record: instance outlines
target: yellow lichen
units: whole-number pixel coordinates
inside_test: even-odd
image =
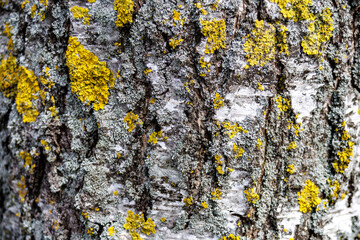
[[[257,145],[256,146],[258,150],[261,148],[262,142],[258,137],[257,141]]]
[[[236,236],[233,234],[229,234],[227,237],[225,236],[219,239],[220,240],[240,240],[241,239],[240,236]]]
[[[13,98],[15,97],[16,105],[19,114],[23,115],[23,122],[31,122],[35,121],[38,115],[37,107],[32,101],[38,99],[39,89],[38,79],[35,75],[34,72],[22,66],[17,65],[15,57],[9,55],[9,58],[1,60],[0,69],[0,89],[6,97]]]
[[[272,2],[277,4],[281,10],[282,15],[286,18],[294,21],[307,20],[314,20],[315,16],[310,12],[309,8],[312,4],[312,0],[269,0]]]
[[[242,156],[242,155],[245,151],[239,146],[238,147],[236,143],[234,143],[233,146],[233,151],[236,153],[235,158],[236,159]]]
[[[319,54],[320,45],[325,42],[329,40],[332,36],[333,28],[333,21],[331,17],[332,14],[328,8],[327,8],[322,11],[322,12],[319,17],[315,19],[309,24],[308,29],[309,33],[304,39],[301,44],[302,48],[303,46],[303,51],[309,55],[315,55]]]
[[[244,37],[248,40],[243,44],[244,50],[247,54],[246,55],[247,61],[251,66],[258,65],[263,66],[269,61],[273,60],[275,58],[276,46],[275,48],[276,40],[275,33],[276,33],[274,25],[269,24],[265,24],[263,20],[256,20],[255,27],[252,31],[250,36],[249,34]]]
[[[217,188],[213,191],[211,191],[212,199],[214,200],[218,199],[217,200],[221,199],[221,195],[224,194],[218,189],[220,188]]]
[[[133,240],[143,240],[140,236],[139,232],[145,233],[146,235],[155,234],[156,232],[155,228],[156,226],[154,222],[149,217],[145,222],[144,215],[142,214],[135,214],[131,211],[128,211],[128,217],[126,218],[126,222],[123,226],[129,233],[131,236]]]
[[[290,173],[291,174],[295,173],[294,172],[294,168],[295,169],[293,164],[289,165],[288,166],[288,167],[286,171]]]
[[[291,105],[290,100],[287,99],[280,96],[279,95],[276,99],[277,107],[281,112],[285,112],[289,110]]]
[[[66,63],[69,69],[72,93],[77,95],[82,102],[88,105],[92,103],[94,110],[103,109],[108,102],[109,94],[109,88],[114,87],[115,78],[111,70],[106,67],[106,62],[100,62],[97,56],[85,48],[78,42],[76,37],[69,37],[69,44],[65,56],[67,61]]]
[[[291,141],[289,145],[286,149],[288,150],[295,149],[297,145],[296,144],[293,140],[292,143]]]
[[[153,71],[150,69],[145,69],[144,72],[145,75],[147,75],[151,72]]]
[[[223,169],[222,170],[223,162],[221,159],[221,155],[215,155],[214,157],[215,159],[216,169],[219,174],[223,175],[225,173]]]
[[[262,91],[264,90],[263,86],[259,83],[258,84],[258,88],[261,92]]]
[[[193,197],[191,196],[187,198],[186,196],[183,200],[183,204],[184,202],[186,207],[187,207],[191,205],[193,201]]]
[[[13,99],[16,97],[17,93],[17,84],[19,80],[18,73],[19,75],[19,68],[16,62],[16,58],[12,56],[8,56],[10,58],[1,60],[0,69],[0,91],[4,93],[5,97],[11,98]]]
[[[232,139],[238,132],[242,132],[247,133],[248,131],[243,129],[241,126],[236,123],[232,124],[229,122],[227,121],[223,121],[225,122],[222,122],[223,127],[228,131],[225,131],[225,134],[229,135],[230,139]]]
[[[341,139],[343,143],[342,144],[341,149],[342,150],[337,152],[337,157],[334,161],[332,165],[336,172],[338,172],[343,173],[348,166],[350,162],[350,158],[354,157],[353,156],[353,150],[354,142],[350,141],[351,135],[345,130],[342,131]],[[344,124],[342,127],[346,126]]]
[[[9,39],[7,47],[7,50],[12,51],[13,49],[13,43],[11,31],[14,28],[11,25],[5,22],[5,27],[3,32]]]
[[[224,106],[224,104],[223,97],[218,93],[216,93],[214,100],[213,98],[213,103],[214,109],[219,109],[219,108]]]
[[[205,48],[205,53],[207,54],[214,53],[214,51],[218,50],[221,48],[225,48],[226,34],[226,28],[225,21],[224,19],[218,20],[213,19],[210,21],[204,20],[200,20],[201,26],[202,24],[202,29],[201,31],[204,36],[208,37],[207,40],[207,44]]]
[[[90,9],[77,6],[75,6],[70,9],[70,10],[72,13],[74,18],[77,19],[82,19],[84,25],[89,25],[90,23],[90,17],[91,17],[89,13],[88,14],[89,10]]]
[[[279,27],[280,27],[278,31],[279,34],[277,34],[277,46],[279,49],[280,53],[282,53],[282,52],[287,55],[289,55],[287,40],[287,27],[280,24]]]
[[[133,19],[132,20],[132,16],[134,9],[134,4],[133,0],[115,0],[114,3],[114,10],[117,11],[117,18],[115,22],[116,26],[121,27],[128,23],[132,23]]]
[[[41,143],[44,147],[45,150],[48,151],[50,150],[49,144],[45,141],[46,140],[41,139]]]
[[[112,236],[110,237],[115,236],[113,235],[117,232],[114,230],[114,226],[112,226],[108,228],[108,232],[109,236]]]
[[[21,151],[23,152],[20,152],[20,157],[23,159],[24,163],[24,168],[28,170],[29,170],[30,174],[33,174],[33,172],[36,166],[35,164],[32,164],[32,160],[33,160],[29,152],[25,151]]]
[[[163,135],[163,132],[161,131],[157,132],[153,132],[149,137],[149,138],[148,142],[154,144],[156,144],[158,140],[160,140],[166,142],[168,138],[167,136]]]
[[[35,4],[33,4],[30,11],[31,11],[31,18],[33,18],[34,17],[36,13],[37,7]]]
[[[17,92],[16,99],[15,97],[18,112],[23,116],[23,122],[34,122],[39,114],[37,107],[32,101],[38,99],[38,95],[40,88],[39,89],[38,79],[35,75],[33,71],[29,70],[24,67],[20,66],[19,68],[20,74],[18,79],[19,79],[17,87]]]
[[[202,202],[201,204],[204,209],[207,209],[208,208],[208,204],[206,202]]]
[[[176,39],[178,38],[171,38],[169,42],[169,45],[174,49],[178,46],[179,46],[182,41],[183,43],[183,39],[182,38]]]
[[[94,234],[94,229],[92,228],[88,228],[87,230],[87,234],[90,236]]]
[[[251,204],[255,204],[260,198],[258,194],[256,194],[253,188],[250,188],[244,191],[244,192],[248,202],[253,203]]]
[[[298,198],[299,206],[300,206],[299,210],[304,213],[311,212],[312,208],[315,207],[320,204],[321,200],[318,196],[319,192],[319,189],[310,179],[305,182],[305,186],[304,187],[301,191],[296,194],[298,194]]]
[[[166,217],[165,219],[164,217],[160,219],[161,222],[165,222],[166,221]]]
[[[22,176],[20,181],[17,184],[18,189],[19,187],[19,192],[18,190],[19,196],[21,197],[21,201],[22,203],[25,199],[25,197],[28,192],[26,189],[25,178],[26,177]]]
[[[336,180],[332,181],[329,179],[327,179],[327,181],[329,184],[332,191],[331,192],[329,196],[329,200],[333,202],[334,201],[336,201],[338,197],[338,193],[340,192],[340,183]]]
[[[128,112],[126,116],[123,119],[126,124],[127,122],[128,128],[128,132],[132,132],[134,130],[135,126],[135,124],[139,124],[139,125],[143,123],[139,118],[139,116],[135,114],[131,111],[129,112]]]

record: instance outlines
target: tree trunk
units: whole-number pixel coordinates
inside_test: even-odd
[[[2,57],[0,68],[0,178],[0,239],[141,239],[275,239],[360,239],[359,145],[360,101],[360,48],[359,43],[360,1],[331,0],[183,0],[90,0],[86,1],[50,0],[0,0],[0,53]]]

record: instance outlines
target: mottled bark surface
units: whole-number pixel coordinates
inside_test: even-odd
[[[230,234],[246,239],[360,239],[360,234],[360,140],[360,47],[359,43],[360,1],[328,0],[299,1],[295,5],[310,2],[304,9],[294,8],[296,13],[304,13],[306,9],[318,19],[290,19],[281,9],[281,1],[257,0],[182,0],[134,0],[133,12],[129,15],[132,19],[121,26],[116,26],[117,13],[114,9],[114,1],[106,0],[87,1],[51,0],[0,0],[0,53],[3,65],[12,57],[16,57],[15,75],[26,69],[33,72],[40,90],[32,94],[31,107],[39,113],[35,121],[26,122],[19,105],[21,85],[8,86],[3,83],[11,80],[4,67],[1,72],[0,115],[0,239],[133,239],[124,227],[129,211],[144,215],[143,222],[151,218],[157,233],[145,234],[141,228],[135,230],[144,239],[232,239]],[[73,90],[74,83],[80,76],[71,75],[70,59],[65,57],[70,37],[75,37],[88,53],[92,53],[114,73],[115,85],[104,85],[105,105],[98,110],[93,102],[80,100],[79,93]],[[316,21],[315,32],[326,25],[325,8],[331,13],[331,36],[320,43],[319,54],[307,54],[302,43],[310,36],[309,24]],[[260,35],[266,32],[276,42],[265,41],[264,46],[254,40],[264,55],[270,55],[263,63],[251,64],[251,53],[246,51],[246,43],[261,19],[265,26],[258,31]],[[321,202],[301,213],[298,198],[308,179],[316,185]],[[71,11],[74,6],[89,8],[83,19],[76,19]],[[134,129],[125,121],[133,112]],[[345,154],[350,163],[341,165],[341,154]],[[212,37],[218,42],[218,48],[207,41]],[[221,40],[221,26],[227,38]],[[339,166],[348,166],[344,172],[339,171]],[[90,99],[91,93],[85,92],[85,98]],[[213,31],[206,32],[207,23]],[[281,47],[286,46],[288,54]]]

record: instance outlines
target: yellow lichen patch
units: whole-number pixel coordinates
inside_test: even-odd
[[[310,12],[309,8],[312,4],[312,0],[269,0],[272,2],[277,4],[281,10],[282,15],[286,18],[294,21],[305,20],[314,20],[315,16]]]
[[[214,157],[215,159],[216,169],[219,174],[223,175],[226,172],[224,172],[222,167],[224,163],[223,162],[221,159],[221,155],[215,155]]]
[[[33,160],[30,154],[26,151],[22,151],[21,153],[20,151],[20,157],[23,159],[24,163],[24,169],[25,167],[28,171],[29,169],[30,174],[33,174],[33,172],[36,166],[35,164],[32,164],[32,160]]]
[[[134,130],[135,126],[135,124],[140,124],[138,125],[142,124],[142,122],[139,118],[139,116],[135,114],[131,111],[129,112],[128,112],[126,116],[123,119],[126,124],[127,122],[128,128],[128,132],[132,132]]]
[[[19,187],[19,192],[18,190],[19,196],[21,197],[21,201],[22,203],[25,199],[25,197],[28,191],[26,189],[25,178],[26,177],[22,176],[20,181],[17,184],[18,189]]]
[[[154,144],[156,144],[158,140],[160,140],[166,142],[168,138],[167,136],[163,135],[163,132],[161,131],[157,132],[153,132],[149,137],[149,138],[148,142]]]
[[[23,10],[25,6],[27,4],[29,4],[29,0],[26,0],[22,2],[21,7]]]
[[[226,28],[225,21],[224,19],[218,20],[213,19],[210,21],[204,20],[200,20],[201,26],[202,24],[202,29],[201,31],[204,36],[208,37],[207,40],[207,44],[205,48],[205,53],[207,54],[214,53],[214,51],[218,50],[221,48],[225,48],[226,34]]]
[[[183,200],[183,204],[184,202],[186,207],[187,207],[191,205],[193,201],[193,197],[191,196],[187,198],[186,196]]]
[[[284,54],[289,55],[287,40],[287,27],[280,24],[279,27],[278,33],[277,36],[277,46],[281,54],[283,52]]]
[[[295,149],[297,145],[296,144],[293,140],[292,143],[291,141],[289,145],[286,149],[288,150]]]
[[[309,33],[304,39],[301,44],[302,48],[303,46],[303,51],[309,55],[315,55],[319,54],[320,45],[325,42],[329,40],[332,36],[333,28],[333,21],[331,17],[332,14],[328,8],[327,8],[322,11],[322,12],[318,18],[317,18],[309,24],[308,29]]]
[[[33,71],[29,70],[22,66],[19,66],[19,71],[17,89],[17,94],[15,99],[17,107],[18,112],[23,116],[23,122],[34,122],[39,114],[37,107],[32,101],[38,99],[38,94],[40,89],[39,87],[38,80]]]
[[[88,0],[89,3],[95,3],[97,1],[95,0]]]
[[[103,109],[108,102],[109,94],[109,89],[114,86],[115,79],[111,70],[106,67],[106,62],[100,62],[97,56],[85,48],[78,42],[76,37],[69,37],[69,44],[65,55],[70,76],[72,93],[77,95],[80,100],[88,105],[94,102],[93,106],[94,110]]]
[[[258,88],[261,92],[262,91],[264,90],[263,86],[259,83],[258,84]]]
[[[296,194],[298,194],[298,198],[299,206],[300,206],[299,210],[304,213],[311,212],[312,208],[315,207],[320,204],[321,200],[318,196],[319,192],[319,189],[310,179],[305,182],[305,186],[304,187],[301,191]]]
[[[54,229],[56,231],[60,226],[59,222],[56,220],[53,222],[52,229]]]
[[[280,96],[279,95],[276,99],[277,107],[281,112],[285,112],[289,110],[291,105],[290,100],[287,99]]]
[[[251,204],[255,204],[260,198],[258,194],[256,194],[253,188],[250,188],[244,191],[244,192],[248,202],[253,203]]]
[[[173,16],[172,17],[175,22],[177,21],[181,21],[180,20],[181,15],[179,11],[178,13],[177,11],[173,9],[172,12],[173,12]]]
[[[342,151],[338,151],[337,153],[337,157],[334,161],[333,163],[333,167],[337,173],[338,172],[343,173],[348,166],[350,162],[350,158],[353,157],[353,150],[354,142],[350,141],[350,134],[345,130],[344,129],[341,136],[341,140],[345,143],[343,143]]]
[[[8,56],[10,58],[1,60],[0,69],[0,91],[4,93],[5,97],[6,97],[14,99],[17,94],[17,84],[19,80],[18,73],[19,75],[19,68],[17,64],[16,63],[16,58],[12,56]]]
[[[171,38],[169,42],[169,45],[174,49],[178,46],[179,46],[182,41],[183,43],[183,39],[181,38]]]
[[[204,60],[204,57],[200,57],[200,62],[201,68],[209,68],[211,65],[211,63]]]
[[[128,23],[132,23],[133,19],[132,20],[132,16],[134,9],[134,2],[131,0],[115,0],[114,3],[114,10],[117,11],[117,18],[115,22],[116,26],[121,27]]]
[[[220,188],[217,188],[213,191],[211,191],[212,199],[214,200],[218,199],[217,200],[221,199],[222,194],[224,194],[218,189]]]
[[[108,228],[108,233],[110,237],[111,235],[111,237],[115,235],[116,231],[114,228],[114,226],[112,226]]]
[[[31,18],[33,18],[34,17],[36,13],[37,7],[35,4],[33,4],[30,11],[31,11]]]
[[[263,66],[269,61],[273,60],[275,58],[276,46],[275,48],[276,40],[275,33],[276,33],[274,25],[269,24],[265,24],[263,20],[256,20],[255,27],[252,31],[250,36],[249,34],[244,37],[248,40],[243,44],[244,50],[247,54],[246,55],[247,61],[251,66],[258,65]]]
[[[223,127],[228,131],[225,131],[225,134],[228,134],[231,140],[239,131],[242,132],[247,133],[248,131],[243,129],[241,126],[236,123],[232,124],[229,122],[226,121],[222,122]]]
[[[288,166],[288,167],[286,171],[290,173],[291,174],[295,173],[294,172],[294,168],[295,169],[293,164],[289,165]]]
[[[70,10],[72,13],[74,18],[77,19],[82,19],[84,25],[89,25],[90,23],[90,17],[91,17],[89,13],[88,14],[89,10],[90,9],[77,6],[75,6],[70,9]]]
[[[336,180],[332,181],[329,179],[327,179],[327,181],[329,184],[332,191],[331,192],[329,196],[329,200],[332,201],[332,202],[337,200],[339,192],[340,192],[340,185],[338,181]]]
[[[50,150],[49,144],[44,140],[42,138],[41,143],[44,147],[45,150],[48,151]]]
[[[225,236],[219,239],[220,240],[240,240],[241,239],[240,236],[236,236],[233,234],[229,234],[227,237]]]
[[[59,119],[58,114],[57,116],[58,112],[56,109],[55,104],[55,100],[53,96],[51,96],[51,99],[50,97],[52,104],[53,102],[53,106],[49,107],[48,109],[51,113],[51,117],[56,117],[56,119]]]
[[[140,236],[139,231],[146,234],[146,235],[155,234],[156,232],[155,228],[156,226],[154,222],[149,217],[145,222],[144,215],[142,214],[135,214],[131,211],[128,211],[128,217],[126,218],[126,222],[123,226],[129,233],[131,236],[133,240],[139,240],[143,239]]]
[[[260,150],[262,143],[262,142],[258,137],[257,141],[257,145],[256,146],[258,150]]]
[[[290,120],[288,120],[289,123],[288,128],[290,131],[293,127],[295,135],[298,137],[299,137],[299,132],[301,131],[305,131],[303,130],[305,129],[301,128],[302,124],[301,122],[297,124]]]
[[[236,153],[235,158],[236,159],[242,156],[242,155],[245,151],[239,146],[239,148],[236,144],[236,143],[233,144],[233,148],[232,150]]]
[[[145,69],[144,72],[145,75],[147,75],[153,71],[150,69]]]
[[[90,236],[94,234],[94,229],[92,228],[88,228],[87,230],[87,234]]]
[[[161,222],[165,222],[166,220],[166,218],[161,218],[160,220]]]
[[[12,56],[8,56],[10,58],[1,60],[0,69],[0,89],[6,97],[13,98],[15,97],[17,108],[19,114],[23,115],[23,122],[31,122],[35,121],[38,115],[37,106],[31,101],[38,99],[39,87],[38,80],[33,71],[31,71],[22,66],[16,65],[16,58]]]
[[[211,8],[215,11],[216,11],[220,0],[217,0],[213,5],[212,3]]]
[[[10,31],[14,28],[9,24],[5,22],[5,27],[3,32],[9,39],[7,47],[7,50],[12,51],[13,49],[13,44],[12,35]]]
[[[219,109],[219,108],[224,106],[224,104],[223,97],[218,93],[216,93],[214,100],[213,98],[213,103],[214,109]]]
[[[204,209],[207,209],[209,207],[207,203],[206,202],[202,202],[201,205]]]

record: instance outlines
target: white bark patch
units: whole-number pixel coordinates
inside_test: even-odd
[[[281,213],[278,217],[279,223],[279,227],[282,233],[280,239],[283,240],[287,240],[290,238],[294,238],[294,234],[296,229],[296,225],[299,225],[302,213],[300,212],[298,207],[289,209],[287,209]],[[283,231],[283,229],[286,229],[286,232]]]
[[[296,89],[288,91],[290,92],[292,107],[297,115],[299,112],[299,118],[302,121],[306,119],[303,119],[311,116],[311,111],[315,109],[316,107],[316,103],[315,99],[316,91],[319,86],[320,85],[313,85],[301,84],[299,81],[295,88]]]
[[[223,120],[228,119],[231,121],[241,122],[247,118],[251,118],[255,119],[258,111],[262,111],[263,106],[255,102],[256,97],[261,96],[268,96],[272,95],[270,92],[266,91],[261,92],[260,90],[256,90],[252,88],[246,87],[239,87],[237,90],[228,94],[224,97],[224,101],[226,102],[225,106],[220,108],[216,112],[215,118],[220,121],[225,121]]]

